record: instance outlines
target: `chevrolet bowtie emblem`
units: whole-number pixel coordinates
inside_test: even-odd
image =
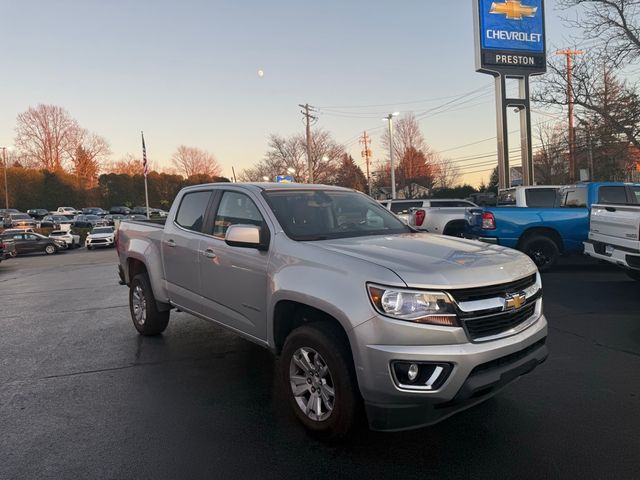
[[[505,310],[512,309],[517,309],[521,307],[526,301],[526,297],[523,293],[514,294],[508,295],[505,299]]]
[[[495,14],[502,14],[506,15],[506,18],[512,20],[521,20],[525,17],[534,17],[537,11],[537,7],[528,6],[522,5],[521,0],[507,0],[503,3],[493,2],[490,9],[490,13]]]

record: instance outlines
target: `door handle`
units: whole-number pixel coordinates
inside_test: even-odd
[[[217,257],[217,256],[212,249],[207,249],[203,251],[203,254],[205,257],[213,259]]]
[[[176,246],[176,242],[172,239],[170,239],[165,242],[165,243],[168,247],[172,247],[172,248]]]
[[[609,212],[616,212],[616,208],[612,207],[605,207],[605,210]]]

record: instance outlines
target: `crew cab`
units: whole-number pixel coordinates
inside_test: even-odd
[[[556,203],[558,190],[561,186],[547,185],[536,185],[532,186],[518,186],[505,189],[499,191],[497,197],[497,206],[528,207],[540,208],[549,207],[554,207]]]
[[[623,267],[629,276],[634,279],[640,281],[640,187],[636,186],[627,189],[625,198],[621,197],[617,199],[619,203],[611,204],[594,204],[591,209],[590,228],[588,240],[584,242],[585,254]]]
[[[365,194],[338,187],[278,183],[238,184],[221,183],[186,187],[177,195],[164,226],[142,221],[122,220],[116,238],[121,282],[129,287],[129,308],[134,327],[141,335],[158,335],[166,329],[173,308],[219,324],[281,356],[278,370],[290,406],[306,429],[326,439],[347,435],[363,407],[372,429],[397,431],[432,424],[493,395],[511,381],[532,370],[546,358],[547,322],[543,313],[541,279],[534,264],[525,254],[495,245],[417,232]]]
[[[467,213],[466,237],[518,249],[531,257],[540,270],[547,270],[553,267],[561,254],[583,253],[583,242],[587,240],[589,229],[589,214],[592,203],[616,203],[620,197],[626,198],[628,190],[635,185],[618,182],[594,182],[561,187],[558,192],[556,207],[535,208],[495,207],[480,209],[469,209]]]

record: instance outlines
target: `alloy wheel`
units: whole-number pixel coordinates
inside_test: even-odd
[[[324,421],[332,414],[335,404],[335,392],[334,383],[328,365],[321,355],[313,349],[308,347],[301,347],[295,351],[291,359],[289,369],[289,378],[292,392],[297,405],[309,419],[316,421]]]

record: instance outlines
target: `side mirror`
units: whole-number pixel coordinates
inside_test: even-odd
[[[232,225],[228,227],[225,237],[225,241],[228,245],[232,246],[250,248],[255,248],[259,250],[268,250],[268,243],[261,240],[261,231],[260,227],[253,225],[244,225],[238,224],[236,225]]]

